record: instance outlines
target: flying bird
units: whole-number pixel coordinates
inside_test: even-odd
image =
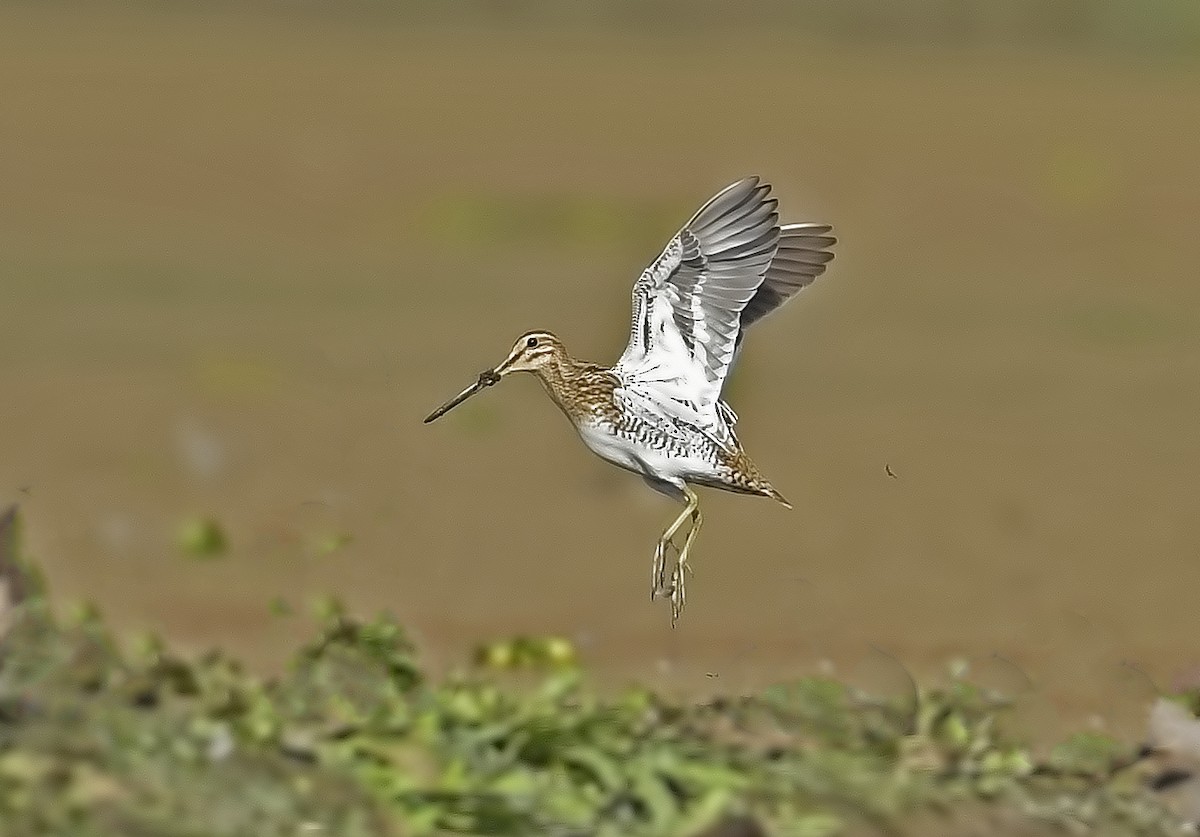
[[[429,424],[465,400],[514,373],[533,372],[592,452],[609,462],[640,475],[653,489],[683,504],[683,509],[659,537],[653,556],[651,598],[670,596],[674,626],[686,602],[685,581],[689,555],[703,520],[693,485],[767,497],[792,508],[745,453],[734,430],[739,417],[720,396],[729,371],[738,355],[746,329],[782,305],[824,272],[836,241],[828,224],[804,223],[780,225],[776,199],[769,197],[771,187],[752,176],[731,184],[707,201],[671,240],[633,285],[631,334],[625,352],[612,367],[573,358],[558,336],[548,331],[529,331],[518,338],[505,359],[424,419]],[[675,540],[688,523],[681,546]],[[669,551],[675,558],[668,578]]]

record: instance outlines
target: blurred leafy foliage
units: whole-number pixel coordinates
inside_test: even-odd
[[[64,620],[52,615],[41,582],[33,580],[0,647],[0,835],[49,834],[98,835],[376,835],[429,833],[673,835],[697,833],[727,815],[751,814],[780,834],[823,835],[891,827],[908,816],[953,811],[957,804],[994,805],[1025,818],[1073,828],[1108,827],[1124,833],[1166,834],[1177,826],[1145,791],[1112,766],[1126,748],[1098,735],[1078,736],[1059,747],[1043,765],[1000,727],[1005,701],[962,680],[901,699],[874,700],[829,679],[807,679],[771,688],[757,695],[687,706],[638,687],[604,698],[589,688],[569,641],[524,637],[480,646],[473,666],[434,682],[425,672],[404,629],[389,616],[358,620],[332,600],[322,605],[318,635],[297,651],[285,677],[264,681],[219,651],[186,660],[152,636],[123,651],[90,607]]]
[[[177,537],[179,547],[189,556],[199,558],[210,558],[219,556],[225,552],[228,546],[228,539],[219,523],[211,518],[196,518],[184,522],[180,527]]]

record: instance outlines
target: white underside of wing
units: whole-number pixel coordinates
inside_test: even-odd
[[[720,445],[730,446],[732,435],[716,404],[710,401],[711,386],[700,360],[693,357],[679,332],[673,315],[670,296],[675,291],[669,284],[647,295],[645,316],[649,348],[631,343],[613,370],[623,384],[615,393],[636,414],[646,415],[662,427],[677,427],[682,439],[686,439],[688,426],[699,429]]]
[[[614,391],[614,397],[624,402],[623,406],[633,415],[639,415],[685,442],[698,429],[718,444],[729,447],[733,435],[716,407],[701,402],[696,395],[696,381],[685,371],[680,374],[672,374],[670,358],[664,358],[665,362],[647,368],[645,377],[633,372],[617,373],[622,385]]]

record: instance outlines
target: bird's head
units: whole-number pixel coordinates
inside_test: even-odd
[[[498,365],[481,373],[476,382],[428,416],[424,423],[432,422],[470,397],[497,383],[504,377],[515,372],[537,372],[565,355],[565,348],[557,336],[547,331],[532,331],[524,334],[516,340],[508,356]]]
[[[502,377],[514,372],[533,372],[553,362],[564,350],[561,342],[555,334],[545,331],[532,331],[524,334],[516,340],[508,356],[492,371]]]

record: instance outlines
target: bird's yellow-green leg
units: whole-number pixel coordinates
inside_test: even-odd
[[[667,562],[667,546],[674,547],[674,543],[672,539],[684,521],[689,518],[696,507],[696,496],[689,487],[684,486],[683,490],[686,503],[683,510],[670,526],[665,529],[659,539],[658,546],[654,547],[654,564],[650,569],[650,601],[654,601],[662,591],[666,590]]]
[[[688,533],[682,548],[679,552],[677,563],[672,575],[671,583],[672,587],[672,624],[673,628],[686,602],[685,583],[685,574],[692,570],[687,562],[692,544],[703,523],[703,516],[694,495],[692,495],[692,525]]]
[[[686,519],[690,518],[697,507],[698,497],[685,485],[683,491],[686,501],[685,507],[674,521],[662,534],[656,546],[652,568],[652,602],[658,594],[666,589],[666,551],[668,546],[674,547],[673,538]]]

